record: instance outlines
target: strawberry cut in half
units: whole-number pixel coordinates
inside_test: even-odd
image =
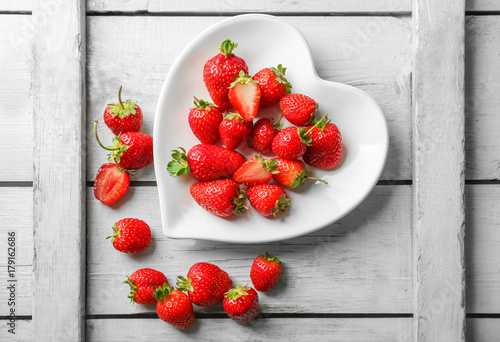
[[[275,173],[280,172],[276,170],[278,166],[276,160],[268,160],[264,159],[261,155],[256,155],[248,160],[235,172],[233,176],[233,180],[240,184],[248,185],[250,186],[255,185],[264,184],[270,181]]]
[[[231,103],[241,116],[242,116],[243,120],[248,122],[253,120],[257,115],[261,97],[261,93],[260,86],[256,80],[254,80],[242,70],[241,70],[238,77],[231,83],[228,95]]]
[[[112,205],[120,198],[125,195],[130,185],[130,175],[128,171],[114,163],[104,163],[99,169],[96,176],[94,184],[94,197],[106,205]]]

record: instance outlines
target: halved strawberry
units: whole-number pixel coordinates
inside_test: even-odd
[[[252,121],[257,115],[261,97],[261,90],[258,81],[254,80],[242,70],[241,70],[238,77],[231,83],[228,95],[231,103],[242,117],[244,121]]]
[[[94,184],[94,197],[106,205],[110,205],[114,203],[126,193],[130,184],[130,174],[126,170],[114,163],[104,163],[99,169]]]
[[[273,175],[273,174],[277,173],[276,169],[278,165],[276,160],[268,160],[264,159],[261,155],[256,155],[248,160],[235,172],[233,176],[233,180],[240,184],[248,185],[250,186],[255,185],[264,184],[270,181]]]

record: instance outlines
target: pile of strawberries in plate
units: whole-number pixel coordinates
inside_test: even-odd
[[[188,116],[190,128],[201,144],[195,145],[187,152],[182,148],[173,151],[173,160],[168,165],[167,169],[173,177],[188,173],[199,182],[191,186],[190,193],[197,203],[206,210],[220,217],[243,213],[247,208],[244,203],[246,196],[254,208],[264,217],[276,217],[287,210],[291,202],[283,188],[295,188],[309,178],[326,183],[326,181],[312,177],[311,173],[305,169],[305,164],[322,169],[330,169],[336,166],[340,159],[342,151],[342,138],[338,127],[329,121],[326,114],[317,121],[316,116],[318,105],[313,99],[303,94],[290,94],[291,86],[285,77],[286,69],[279,65],[275,68],[263,68],[252,77],[248,76],[248,67],[245,61],[233,53],[236,44],[227,39],[221,44],[220,53],[206,62],[203,73],[203,80],[214,104],[196,98]],[[254,123],[260,109],[278,105],[283,115],[277,121],[267,118],[260,118]],[[245,141],[258,153],[246,161],[243,155],[235,150]],[[294,125],[283,129],[280,121],[284,118]],[[263,155],[275,154],[277,158],[264,159]],[[220,139],[225,147],[213,145]],[[245,195],[240,185],[248,186]],[[268,184],[272,180],[278,184]]]
[[[150,268],[143,268],[136,271],[123,282],[130,286],[130,298],[132,302],[144,305],[156,304],[156,310],[160,319],[180,329],[189,329],[194,323],[195,319],[193,304],[200,306],[210,306],[222,302],[225,311],[229,317],[239,323],[247,323],[253,321],[259,313],[259,301],[257,291],[266,292],[272,289],[281,277],[282,271],[282,266],[279,258],[266,253],[255,258],[251,266],[249,277],[254,287],[238,285],[233,288],[233,283],[228,274],[216,265],[205,262],[195,263],[189,270],[186,277],[178,276],[175,287],[169,285],[167,278],[164,273]],[[127,218],[116,222],[113,228],[112,243],[116,250],[130,254],[141,252],[148,247],[152,239],[150,227],[143,220],[132,218]]]
[[[153,162],[153,140],[151,136],[147,134],[138,132],[142,127],[143,117],[141,109],[136,102],[131,102],[131,100],[122,101],[121,96],[122,87],[120,87],[118,97],[120,102],[108,104],[104,112],[104,119],[105,123],[115,136],[113,139],[113,145],[106,147],[100,142],[97,132],[97,120],[94,124],[94,130],[97,141],[101,147],[111,152],[108,154],[110,163],[105,163],[99,169],[94,184],[94,197],[106,205],[112,205],[127,192],[130,184],[130,173],[138,169],[142,169]]]

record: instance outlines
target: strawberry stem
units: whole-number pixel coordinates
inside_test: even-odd
[[[328,114],[324,114],[320,120],[316,122],[314,126],[312,127],[305,133],[306,135],[312,131],[312,129],[316,128],[322,121],[327,115]]]
[[[119,102],[122,110],[124,107],[121,97],[122,86],[121,85],[119,89],[119,95],[118,93]]]
[[[219,48],[221,52],[226,58],[230,56],[234,48],[235,48],[239,45],[237,43],[233,43],[230,39],[226,39],[225,42],[224,40]]]
[[[114,151],[119,149],[120,148],[105,147],[100,141],[97,132],[97,126],[98,122],[97,119],[94,123],[94,131],[96,139],[99,145],[104,149],[110,151]]]

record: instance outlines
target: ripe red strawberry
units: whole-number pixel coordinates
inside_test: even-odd
[[[231,288],[233,284],[227,273],[214,264],[204,262],[193,264],[189,270],[186,278],[178,276],[177,289],[183,291],[188,291],[188,296],[193,303],[200,306],[208,306],[222,301],[225,293]]]
[[[222,217],[226,217],[235,214],[242,214],[244,209],[248,209],[243,202],[245,198],[243,193],[236,182],[230,179],[223,179],[211,181],[194,183],[190,189],[190,193],[197,203],[204,209],[215,215]]]
[[[109,160],[115,162],[120,166],[126,169],[130,169],[134,170],[143,168],[153,162],[153,138],[147,134],[136,132],[125,132],[113,138],[114,145],[107,147],[103,146],[98,137],[97,132],[97,121],[95,121],[94,126],[95,135],[98,142],[101,147],[111,152],[109,155]]]
[[[262,292],[266,292],[273,288],[280,278],[282,273],[282,266],[280,261],[278,257],[272,256],[267,253],[265,255],[261,255],[254,259],[252,266],[251,265],[250,277],[254,286],[256,290]]]
[[[130,174],[124,169],[114,163],[106,163],[100,167],[97,173],[94,184],[94,197],[106,205],[112,205],[127,192],[130,184]]]
[[[182,151],[174,150],[172,156],[174,160],[168,163],[167,170],[174,176],[179,176],[185,173],[189,174],[198,181],[209,181],[232,176],[237,169],[244,163],[245,159],[240,153],[236,152],[220,146],[203,144],[199,144],[192,147],[186,155],[184,148],[178,148]]]
[[[323,184],[328,184],[326,181],[313,177],[311,172],[304,170],[305,163],[299,160],[289,160],[281,158],[276,158],[274,159],[277,163],[277,167],[276,171],[280,171],[273,175],[273,179],[278,183],[283,186],[287,188],[294,188],[304,183],[308,179],[316,180],[325,183]]]
[[[112,103],[108,104],[104,112],[104,122],[116,136],[117,136],[125,132],[137,132],[140,130],[143,120],[142,110],[136,103],[129,100],[122,102],[121,95],[122,87],[120,86],[118,95],[119,103]]]
[[[253,125],[252,121],[244,121],[240,114],[236,113],[229,113],[222,121],[219,126],[218,130],[220,135],[221,140],[228,149],[233,150],[239,146],[242,142],[246,140],[252,131]]]
[[[259,107],[261,95],[260,85],[242,70],[241,70],[238,77],[231,83],[228,96],[231,103],[245,121],[252,121],[257,115]]]
[[[229,290],[225,295],[223,301],[223,307],[228,316],[233,320],[239,323],[248,323],[254,320],[257,316],[259,312],[259,304],[257,292],[252,287],[238,285],[237,287]]]
[[[275,136],[280,130],[282,125],[278,122],[274,123],[274,119],[271,120],[267,118],[260,118],[254,125],[252,132],[248,138],[248,145],[256,150],[261,153],[268,153],[272,151],[272,142]]]
[[[171,287],[166,282],[162,286],[157,288],[153,296],[158,301],[156,309],[158,315],[160,319],[174,326],[179,329],[188,329],[194,324],[195,318],[192,304],[188,296],[184,293]]]
[[[253,185],[264,184],[270,181],[273,176],[276,172],[277,162],[273,160],[268,160],[264,159],[261,155],[256,155],[248,160],[235,172],[233,176],[233,180],[240,184],[249,185],[249,186]]]
[[[166,277],[162,272],[149,268],[144,268],[136,271],[122,283],[130,285],[130,293],[129,297],[131,301],[143,305],[147,305],[156,303],[156,299],[152,296],[155,291],[155,287],[160,287],[164,283],[168,284],[168,281]]]
[[[152,238],[150,228],[147,223],[142,220],[134,218],[127,218],[117,221],[113,227],[114,232],[112,236],[108,236],[107,239],[111,238],[112,243],[115,249],[122,252],[130,254],[141,252],[149,246]]]
[[[311,139],[308,135],[312,128],[321,123],[325,116],[323,116],[322,119],[317,122],[315,126],[305,127],[299,129],[293,126],[286,128],[277,133],[273,140],[272,145],[272,151],[277,155],[282,158],[289,159],[291,160],[300,158],[306,151],[307,146],[311,143]]]
[[[306,153],[303,155],[305,163],[312,166],[324,169],[330,169],[336,166],[340,159],[342,151],[342,139],[341,134],[337,126],[326,119],[324,122],[316,127],[312,128],[308,136],[311,140],[311,145],[307,147]]]
[[[219,137],[219,126],[223,118],[222,112],[215,104],[209,103],[203,100],[199,100],[195,97],[194,105],[191,109],[188,116],[188,122],[193,133],[201,143],[208,144],[214,144]]]
[[[318,107],[316,102],[311,98],[305,95],[301,94],[289,94],[280,99],[280,109],[283,114],[288,121],[295,125],[300,126],[304,126],[308,124],[311,120],[315,113]]]
[[[246,63],[242,58],[235,56],[232,52],[238,45],[228,39],[221,43],[220,51],[221,52],[206,62],[203,72],[203,79],[209,93],[214,103],[222,110],[228,109],[230,106],[230,102],[228,97],[229,87],[242,70],[245,74],[248,73],[248,67]]]
[[[249,187],[247,190],[247,196],[250,203],[260,214],[266,217],[271,216],[278,217],[282,213],[286,213],[286,208],[290,206],[291,200],[287,198],[285,191],[280,187],[276,185],[264,184]]]
[[[253,79],[258,81],[261,89],[261,93],[260,106],[262,108],[270,106],[275,104],[279,102],[282,97],[290,93],[292,87],[285,77],[286,68],[283,68],[280,63],[276,68],[265,68],[256,73],[252,78]]]

